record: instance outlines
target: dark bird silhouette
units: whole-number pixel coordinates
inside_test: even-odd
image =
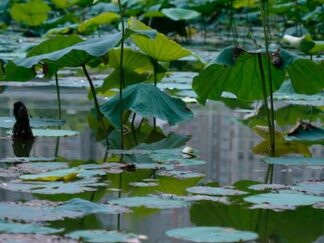
[[[26,106],[21,102],[19,101],[15,103],[14,104],[14,114],[16,121],[13,128],[13,135],[12,135],[14,139],[34,139],[34,138],[31,127],[30,126],[28,114]]]

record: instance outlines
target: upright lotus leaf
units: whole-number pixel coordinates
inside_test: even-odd
[[[163,8],[161,12],[167,17],[175,21],[184,20],[189,20],[194,19],[198,17],[200,17],[201,14],[198,12],[194,10],[189,9],[177,8]]]
[[[19,3],[21,4],[16,3],[13,5],[10,11],[12,18],[18,22],[21,23],[31,26],[37,26],[41,24],[48,18],[48,14],[51,9],[50,8],[46,3],[45,1],[39,0],[33,0],[26,3]]]
[[[279,55],[283,63],[283,67],[287,70],[289,76],[295,91],[298,93],[309,94],[314,94],[318,93],[322,91],[324,87],[324,69],[322,65],[316,63],[309,59],[304,59],[290,53],[282,49],[281,48]]]
[[[177,43],[171,40],[162,33],[157,33],[157,34],[155,39],[149,39],[139,35],[132,35],[131,37],[133,41],[139,48],[141,50],[154,59],[158,61],[172,61],[192,54],[190,51],[182,47]],[[151,28],[139,21],[132,17],[129,21],[129,25],[131,29],[138,30],[150,30]]]
[[[107,25],[112,23],[119,19],[119,15],[113,12],[106,12],[99,14],[99,15],[84,21],[85,22],[80,23],[77,29],[78,29],[78,32],[83,33],[90,33],[94,31],[101,25]]]
[[[191,111],[187,108],[185,103],[180,99],[171,97],[166,94],[153,85],[143,84],[135,84],[127,87],[123,92],[123,104],[122,111],[130,110],[139,114],[145,117],[155,117],[167,121],[172,125],[173,125],[179,122],[184,121],[191,119],[193,115]],[[120,109],[119,94],[117,94],[99,108],[105,117],[109,119],[114,126],[119,127],[120,122]]]
[[[192,86],[194,90],[198,95],[198,101],[204,104],[207,99],[218,100],[221,98],[223,92],[226,91],[235,94],[238,99],[247,100],[263,99],[261,73],[259,67],[258,55],[261,55],[261,57],[266,83],[269,84],[268,76],[266,55],[263,51],[261,54],[248,52],[232,46],[223,49],[213,62],[211,63],[194,78]],[[285,78],[285,72],[284,68],[271,65],[271,69],[273,86],[273,91],[278,90]],[[269,95],[269,87],[267,90],[267,95]]]
[[[308,34],[301,37],[297,37],[289,35],[284,35],[283,37],[283,41],[289,44],[293,47],[300,51],[304,52],[306,54],[316,54],[322,52],[320,51],[324,51],[324,42],[322,41],[314,41],[309,34]]]

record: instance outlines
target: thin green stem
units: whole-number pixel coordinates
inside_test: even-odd
[[[60,121],[61,117],[61,102],[60,93],[60,89],[58,79],[58,75],[56,72],[55,74],[56,90],[57,94],[58,106],[58,118]]]
[[[153,59],[153,65],[154,71],[153,69],[154,75],[154,86],[157,86],[157,74],[158,64],[157,60]],[[156,119],[155,117],[153,118],[154,130],[156,130]]]
[[[121,43],[120,64],[120,84],[119,91],[120,113],[120,148],[123,149],[124,149],[124,145],[123,128],[123,99],[122,101],[123,96],[124,80],[124,70],[123,66],[124,50],[124,39],[125,29],[124,22],[122,5],[120,0],[118,0],[118,3],[120,15],[121,25],[122,27],[121,32],[122,36]]]

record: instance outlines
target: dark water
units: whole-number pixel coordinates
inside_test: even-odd
[[[133,213],[120,215],[95,215],[87,216],[81,219],[58,221],[49,224],[55,228],[64,227],[67,232],[79,229],[117,229],[146,235],[150,238],[146,242],[181,242],[166,237],[164,232],[173,228],[195,225],[200,226],[223,226],[259,232],[260,242],[323,242],[324,226],[324,211],[310,207],[300,207],[295,210],[280,212],[259,209],[251,210],[245,206],[235,205],[226,205],[209,201],[198,201],[185,208],[161,210],[135,209]],[[237,119],[246,115],[245,111],[234,111],[217,102],[209,102],[205,107],[195,104],[188,105],[194,113],[193,120],[171,128],[163,123],[166,131],[175,131],[182,134],[192,135],[192,139],[186,144],[195,148],[202,159],[207,161],[207,165],[190,167],[191,170],[201,172],[205,174],[204,182],[217,182],[221,185],[230,185],[241,180],[251,180],[263,182],[267,168],[260,160],[261,156],[255,155],[251,152],[251,148],[262,140],[247,127],[240,124]],[[80,131],[80,135],[73,137],[49,138],[37,138],[30,152],[30,156],[41,157],[52,157],[56,155],[67,160],[102,160],[105,154],[104,146],[96,142],[94,136],[88,126],[87,117],[93,103],[87,99],[87,93],[85,88],[62,88],[62,116],[66,123],[62,128]],[[7,87],[0,96],[0,116],[13,116],[12,105],[18,100],[23,101],[27,106],[31,117],[57,118],[57,105],[56,94],[54,86],[43,86],[41,87]],[[276,166],[274,173],[274,183],[283,184],[290,184],[303,181],[324,179],[324,171],[322,167],[296,167]],[[33,198],[56,200],[68,200],[75,195],[65,196],[58,195],[49,197],[18,193],[0,190],[0,201],[29,200]],[[109,182],[107,188],[101,188],[95,192],[81,194],[85,199],[106,202],[111,199],[132,194],[128,192],[115,192],[109,191]],[[7,129],[1,129],[0,152],[1,158],[14,157],[11,139],[7,137]],[[312,152],[315,157],[324,157],[324,149],[320,146],[312,146]],[[123,172],[121,179],[126,178],[132,172]]]

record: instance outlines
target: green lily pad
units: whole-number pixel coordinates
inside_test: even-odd
[[[20,243],[26,243],[45,242],[51,242],[70,243],[77,243],[79,242],[72,239],[68,239],[60,236],[54,235],[33,234],[0,234],[0,240],[1,242]]]
[[[50,234],[57,233],[63,231],[63,229],[57,229],[41,226],[33,224],[29,224],[11,223],[0,220],[0,232],[5,233],[22,233],[27,234],[25,233],[44,234]],[[1,240],[1,236],[0,238]]]
[[[163,8],[161,12],[167,17],[175,21],[184,20],[189,20],[194,19],[200,16],[201,14],[198,12],[194,10],[189,9],[177,8]]]
[[[218,227],[187,227],[183,228],[180,228],[169,230],[165,233],[168,237],[195,242],[239,242],[250,241],[258,239],[258,235],[256,233],[248,231],[242,231],[236,230],[232,228]]]
[[[46,182],[63,181],[68,182],[66,181],[74,180],[78,175],[81,171],[79,168],[71,168],[67,169],[64,169],[56,170],[48,172],[36,174],[29,174],[20,176],[21,179],[29,181],[42,181]]]
[[[269,204],[281,206],[283,205],[292,206],[314,205],[315,203],[324,202],[324,197],[314,196],[310,195],[306,195],[302,193],[298,193],[290,191],[282,191],[278,193],[271,193],[261,194],[250,196],[244,198],[245,201],[248,202],[255,204]]]
[[[258,191],[271,190],[283,190],[290,189],[291,187],[287,185],[277,184],[254,184],[256,185],[252,185],[247,188]]]
[[[267,157],[260,160],[268,164],[281,165],[288,165],[305,166],[320,165],[324,165],[324,158],[313,158],[295,157]]]
[[[195,187],[191,187],[186,189],[188,192],[196,194],[200,194],[215,195],[222,195],[227,196],[240,195],[247,194],[247,192],[237,190],[233,189],[222,188],[218,187],[201,186],[197,186]]]
[[[307,193],[307,194],[311,194],[324,196],[324,181],[318,181],[320,182],[314,181],[316,182],[301,182],[296,184],[292,189],[295,190]]]
[[[179,122],[184,121],[191,119],[193,115],[191,111],[187,108],[185,103],[180,99],[171,97],[166,94],[153,85],[143,84],[135,84],[127,87],[123,92],[123,111],[130,110],[134,112],[138,113],[144,117],[155,117],[164,120],[168,121],[172,125],[173,125]],[[106,118],[108,118],[115,127],[120,127],[120,109],[119,94],[117,94],[99,108]]]
[[[126,207],[144,207],[148,208],[165,209],[179,208],[187,206],[187,204],[185,201],[181,200],[166,199],[155,196],[145,196],[143,197],[127,197],[116,199],[110,200],[109,203],[115,204]]]
[[[50,129],[32,129],[34,136],[39,137],[60,137],[75,136],[79,134],[79,132],[77,131],[68,130]]]
[[[201,173],[189,171],[167,170],[161,170],[157,172],[158,177],[159,176],[163,176],[172,177],[179,179],[197,178],[202,178],[206,175]]]
[[[69,237],[78,240],[82,239],[80,240],[87,242],[99,243],[114,242],[136,243],[140,243],[142,239],[143,240],[147,239],[148,238],[144,235],[138,235],[131,233],[125,233],[117,231],[94,230],[93,230],[82,230],[78,231],[75,231],[67,234],[64,236]]]
[[[155,187],[159,185],[158,183],[154,182],[133,182],[129,183],[130,186],[139,187]]]
[[[55,161],[55,158],[37,157],[8,157],[0,160],[0,163],[24,163],[41,162],[51,162]]]
[[[182,47],[177,43],[169,39],[165,35],[161,33],[157,33],[156,38],[154,39],[149,39],[139,35],[132,35],[131,38],[133,41],[144,53],[158,61],[172,61],[192,54],[190,51]],[[131,29],[138,30],[151,30],[151,28],[139,21],[132,17],[129,21],[129,25]]]
[[[50,119],[38,118],[31,118],[30,121],[30,126],[33,128],[47,127],[60,126],[64,125],[65,121],[61,120]],[[15,123],[15,119],[12,117],[0,117],[0,128],[13,128],[13,127]]]

